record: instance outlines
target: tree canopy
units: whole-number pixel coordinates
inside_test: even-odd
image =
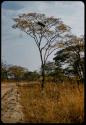
[[[59,51],[55,54],[54,61],[55,59],[55,64],[58,66],[56,67],[60,66],[60,67],[65,64],[68,64],[65,69],[64,68],[66,74],[71,75],[69,76],[73,75],[77,77],[79,77],[79,79],[83,79],[84,77],[84,56],[85,55],[81,56],[82,52],[84,55],[84,37],[82,37],[70,36],[70,37],[69,41],[65,42],[64,47],[64,48]]]

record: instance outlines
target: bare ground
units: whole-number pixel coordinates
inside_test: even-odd
[[[17,93],[18,90],[16,84],[14,83],[8,84],[10,83],[4,83],[6,84],[1,84],[1,119],[3,123],[13,123],[22,122],[23,118],[22,107],[20,103],[19,104],[19,99],[21,99],[17,96],[19,96]]]

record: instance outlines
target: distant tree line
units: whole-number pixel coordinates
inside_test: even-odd
[[[12,65],[13,66],[9,65],[9,66],[3,62],[2,61],[1,68],[1,78],[2,82],[4,80],[12,81],[10,80],[17,81],[23,81],[21,80],[26,81],[33,81],[36,80],[34,81],[38,80],[39,75],[36,71],[32,72],[25,68],[20,66]]]

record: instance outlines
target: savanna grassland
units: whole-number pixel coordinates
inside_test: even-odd
[[[65,82],[67,83],[62,84],[48,83],[47,82],[42,93],[41,89],[40,84],[31,84],[20,86],[19,85],[18,90],[20,94],[20,102],[23,107],[22,112],[23,110],[24,116],[24,122],[27,123],[62,123],[82,123],[84,120],[84,85],[82,84],[79,85],[79,89],[76,83],[72,84]]]

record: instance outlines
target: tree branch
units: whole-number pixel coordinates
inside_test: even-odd
[[[45,57],[45,62],[46,62],[49,56],[50,55],[57,49],[59,48],[54,48],[54,50],[53,50],[49,53],[48,54],[46,58]]]

